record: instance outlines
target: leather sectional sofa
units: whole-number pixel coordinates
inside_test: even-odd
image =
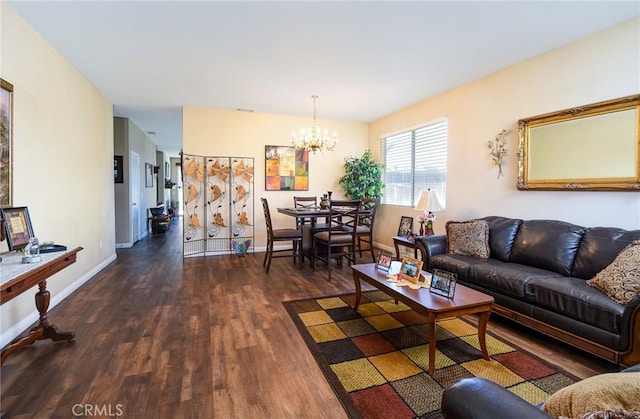
[[[615,301],[602,291],[587,284],[588,280],[612,263],[619,253],[632,242],[640,239],[640,230],[629,231],[617,228],[599,227],[588,228],[557,220],[525,220],[494,216],[480,218],[488,222],[488,259],[448,252],[447,235],[419,236],[416,241],[427,270],[431,271],[435,268],[456,273],[459,283],[493,296],[495,300],[493,312],[622,366],[629,366],[640,362],[640,294],[624,305]]]

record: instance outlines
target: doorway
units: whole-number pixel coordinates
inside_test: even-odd
[[[132,151],[131,150],[130,169],[131,178],[130,185],[131,218],[132,244],[141,239],[140,218],[140,203],[142,202],[140,194],[140,155]]]

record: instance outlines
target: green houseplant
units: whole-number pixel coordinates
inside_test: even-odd
[[[344,169],[345,167],[345,175],[339,179],[339,185],[344,189],[346,196],[350,199],[361,199],[365,197],[380,197],[382,194],[383,185],[382,181],[383,167],[382,163],[376,163],[372,158],[372,154],[370,150],[365,150],[364,154],[360,158],[354,157],[345,158]]]

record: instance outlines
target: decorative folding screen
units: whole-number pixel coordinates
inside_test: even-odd
[[[183,220],[184,232],[184,256],[221,254],[230,252],[239,245],[253,250],[254,226],[254,201],[253,197],[254,183],[254,159],[239,157],[219,157],[201,156],[182,154],[184,216]]]

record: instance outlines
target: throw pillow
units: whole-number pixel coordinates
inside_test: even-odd
[[[640,293],[640,241],[634,241],[624,249],[620,253],[611,264],[597,274],[591,279],[587,281],[587,284],[601,290],[614,300],[623,305],[627,304]]]
[[[620,409],[614,409],[610,410],[606,410],[586,413],[581,415],[576,418],[578,419],[640,419],[640,411],[636,410],[635,411],[631,411]]]
[[[487,258],[490,256],[489,237],[489,223],[485,220],[471,220],[462,222],[451,221],[447,222],[445,226],[447,239],[447,253],[452,254],[470,256],[480,258]]]
[[[553,417],[563,416],[573,418],[586,413],[602,410],[618,409],[635,410],[640,404],[640,372],[619,372],[602,374],[579,381],[554,393],[542,406],[542,410]]]

